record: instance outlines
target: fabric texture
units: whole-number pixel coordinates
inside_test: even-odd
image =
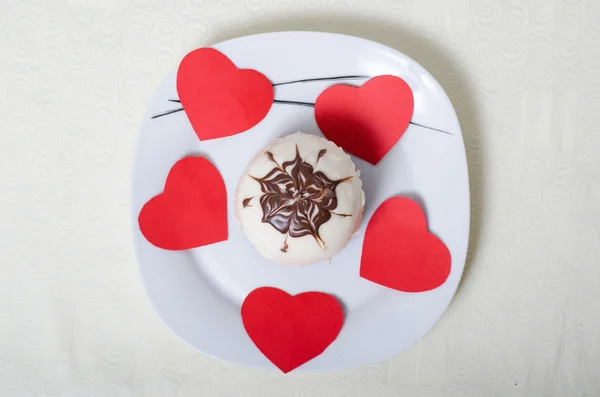
[[[0,396],[232,396],[327,396],[510,396],[600,396],[600,100],[600,0],[186,0],[0,0]],[[320,30],[346,33],[382,42],[411,56],[433,74],[448,93],[458,113],[467,146],[472,198],[472,231],[469,257],[459,291],[441,321],[416,345],[392,359],[368,367],[333,373],[283,375],[233,366],[207,357],[184,344],[161,323],[145,296],[133,256],[128,213],[130,172],[136,135],[145,106],[163,78],[192,49],[242,35],[276,30]]]

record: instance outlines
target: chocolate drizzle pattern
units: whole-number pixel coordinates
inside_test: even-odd
[[[321,171],[314,172],[313,166],[302,160],[297,145],[295,158],[280,165],[274,158],[271,152],[264,153],[276,166],[262,178],[250,176],[260,184],[262,194],[259,200],[263,213],[262,222],[269,223],[279,232],[286,235],[286,241],[281,251],[287,252],[287,235],[292,237],[313,236],[321,248],[325,250],[325,243],[319,235],[319,228],[325,223],[330,220],[333,214],[343,216],[352,216],[348,214],[339,214],[332,212],[337,206],[336,188],[339,184],[354,178],[352,176],[338,180],[331,180]],[[322,149],[319,153],[319,160],[325,153]]]
[[[316,162],[317,165],[319,161],[324,155],[325,155],[327,151],[326,149],[323,149],[319,151],[318,154]]]
[[[250,197],[245,199],[242,201],[242,205],[244,209],[245,208],[249,206],[250,206],[250,201],[255,197]]]

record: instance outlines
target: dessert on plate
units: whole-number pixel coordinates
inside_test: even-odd
[[[365,199],[359,174],[349,155],[334,143],[324,138],[299,132],[274,140],[251,160],[240,180],[235,195],[235,215],[248,239],[265,258],[284,264],[306,265],[330,259],[343,250],[358,228],[362,217]]]

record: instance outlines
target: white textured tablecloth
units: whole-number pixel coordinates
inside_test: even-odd
[[[600,0],[345,0],[155,0],[0,0],[0,396],[369,396],[600,396]],[[447,91],[456,107],[466,140],[472,189],[472,230],[470,255],[460,288],[447,313],[430,334],[405,353],[377,365],[336,373],[281,375],[227,365],[192,350],[166,329],[145,298],[132,253],[128,215],[129,179],[135,137],[145,105],[164,76],[192,48],[251,33],[292,29],[342,32],[376,40],[400,50],[426,67]]]

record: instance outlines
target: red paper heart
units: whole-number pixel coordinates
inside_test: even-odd
[[[261,121],[268,113],[273,102],[274,96],[272,84],[264,75],[254,69],[239,69],[222,53],[212,48],[200,48],[187,54],[180,63],[177,75],[177,91],[182,105],[195,132],[201,140],[214,139],[233,135],[246,131]]]
[[[421,292],[431,290],[443,284],[449,275],[451,267],[451,258],[449,250],[440,239],[428,232],[425,216],[418,204],[408,198],[400,197],[394,197],[387,200],[379,206],[368,224],[363,245],[360,270],[360,276],[375,283],[397,290],[407,292]]]
[[[241,312],[243,323],[248,335],[262,353],[276,366],[285,373],[289,372],[319,355],[334,341],[342,328],[344,317],[342,309],[338,301],[333,296],[319,292],[307,292],[292,296],[282,290],[271,287],[261,287],[251,292],[245,299],[242,305]]]
[[[412,117],[414,106],[413,93],[407,83],[399,77],[388,75],[373,77],[359,88],[347,85],[335,85],[323,91],[318,97],[315,103],[315,118],[320,129],[325,136],[348,152],[375,165],[390,151],[406,130]]]
[[[170,250],[185,250],[226,240],[228,236],[227,215],[227,200],[225,184],[218,170],[204,157],[186,157],[175,164],[169,172],[165,185],[164,192],[154,197],[143,206],[138,218],[138,222],[141,232],[148,241],[158,247]]]

